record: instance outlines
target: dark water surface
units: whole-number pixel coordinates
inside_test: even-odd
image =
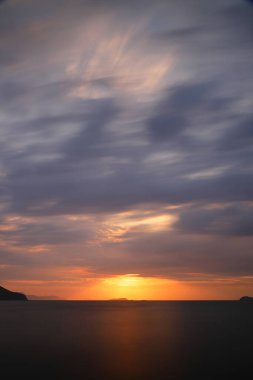
[[[5,379],[19,378],[50,379],[62,378],[67,379],[121,380],[164,379],[231,379],[233,374],[238,378],[253,378],[253,305],[236,302],[127,302],[123,301],[93,302],[41,301],[15,302],[0,302],[0,371]]]

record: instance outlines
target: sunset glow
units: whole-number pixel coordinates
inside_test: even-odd
[[[140,299],[234,299],[253,292],[253,198],[252,69],[253,65],[252,42],[252,4],[248,1],[228,0],[198,2],[194,0],[181,2],[173,0],[125,2],[99,1],[5,0],[0,3],[0,285],[40,298],[105,300],[117,298]]]

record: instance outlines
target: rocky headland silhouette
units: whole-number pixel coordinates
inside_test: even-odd
[[[10,301],[8,300],[26,301],[28,300],[26,296],[22,293],[17,292],[13,292],[5,288],[0,286],[0,301]]]

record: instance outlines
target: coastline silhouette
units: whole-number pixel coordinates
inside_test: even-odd
[[[15,292],[9,290],[5,288],[0,286],[0,301],[7,301],[11,300],[22,301],[28,301],[27,297],[23,293]]]

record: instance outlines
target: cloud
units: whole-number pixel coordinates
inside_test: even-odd
[[[253,223],[251,206],[239,205],[238,206],[218,207],[193,207],[187,208],[180,213],[179,220],[175,223],[175,228],[184,233],[195,234],[206,234],[232,236],[253,236]]]
[[[56,245],[68,244],[72,242],[80,243],[85,241],[92,237],[93,234],[89,228],[85,228],[77,225],[57,220],[51,220],[50,222],[46,221],[35,221],[19,223],[14,223],[10,224],[11,228],[10,229],[6,228],[0,234],[1,238],[5,241],[20,247],[41,246],[53,245],[58,244]]]
[[[148,129],[149,127],[151,137],[156,141],[162,142],[166,140],[170,140],[179,135],[186,129],[193,127],[196,117],[200,112],[207,113],[209,108],[211,108],[214,101],[218,102],[224,99],[216,99],[217,95],[213,91],[214,83],[200,83],[192,82],[194,83],[181,84],[168,90],[155,108],[155,114],[148,122]]]
[[[26,86],[21,83],[13,82],[9,82],[5,83],[2,83],[0,89],[0,100],[2,105],[6,103],[7,104],[11,103],[9,102],[14,102],[16,101],[25,94],[27,90]]]
[[[74,158],[78,160],[82,159],[86,157],[98,157],[102,152],[102,155],[106,155],[107,143],[110,147],[110,137],[109,132],[105,130],[106,125],[116,118],[116,117],[119,112],[119,108],[112,99],[102,99],[98,100],[94,100],[93,103],[94,103],[92,108],[96,110],[92,113],[86,118],[86,123],[76,134],[66,142],[66,145],[63,149],[66,155],[66,160],[70,160]]]
[[[246,116],[237,122],[236,125],[231,128],[227,131],[225,133],[222,140],[221,141],[221,147],[222,149],[231,150],[247,150],[251,148],[252,150],[253,124],[253,116],[252,114],[247,117],[248,116]]]
[[[104,2],[62,1],[25,1],[2,3],[0,18],[0,64],[1,68],[0,91],[0,151],[1,237],[6,245],[2,246],[2,265],[10,265],[7,276],[27,278],[30,266],[34,268],[33,276],[46,277],[45,270],[50,268],[79,266],[92,269],[93,275],[135,273],[183,278],[194,272],[213,274],[249,274],[252,267],[250,248],[252,232],[251,203],[253,198],[252,161],[252,41],[252,7],[238,0],[192,1],[183,2],[171,1]],[[142,226],[127,228],[111,224],[116,215],[139,210],[145,215],[156,207],[162,215],[170,208],[178,219],[173,229],[152,232]],[[118,240],[106,241],[105,234],[115,230],[120,231]],[[8,230],[8,224],[12,217],[21,218]],[[45,245],[47,250],[36,252],[40,245]]]
[[[162,113],[152,118],[149,122],[150,135],[154,141],[163,142],[168,139],[173,139],[173,137],[179,135],[181,131],[185,128],[187,124],[185,119],[179,115],[167,113],[165,111],[162,115]]]

